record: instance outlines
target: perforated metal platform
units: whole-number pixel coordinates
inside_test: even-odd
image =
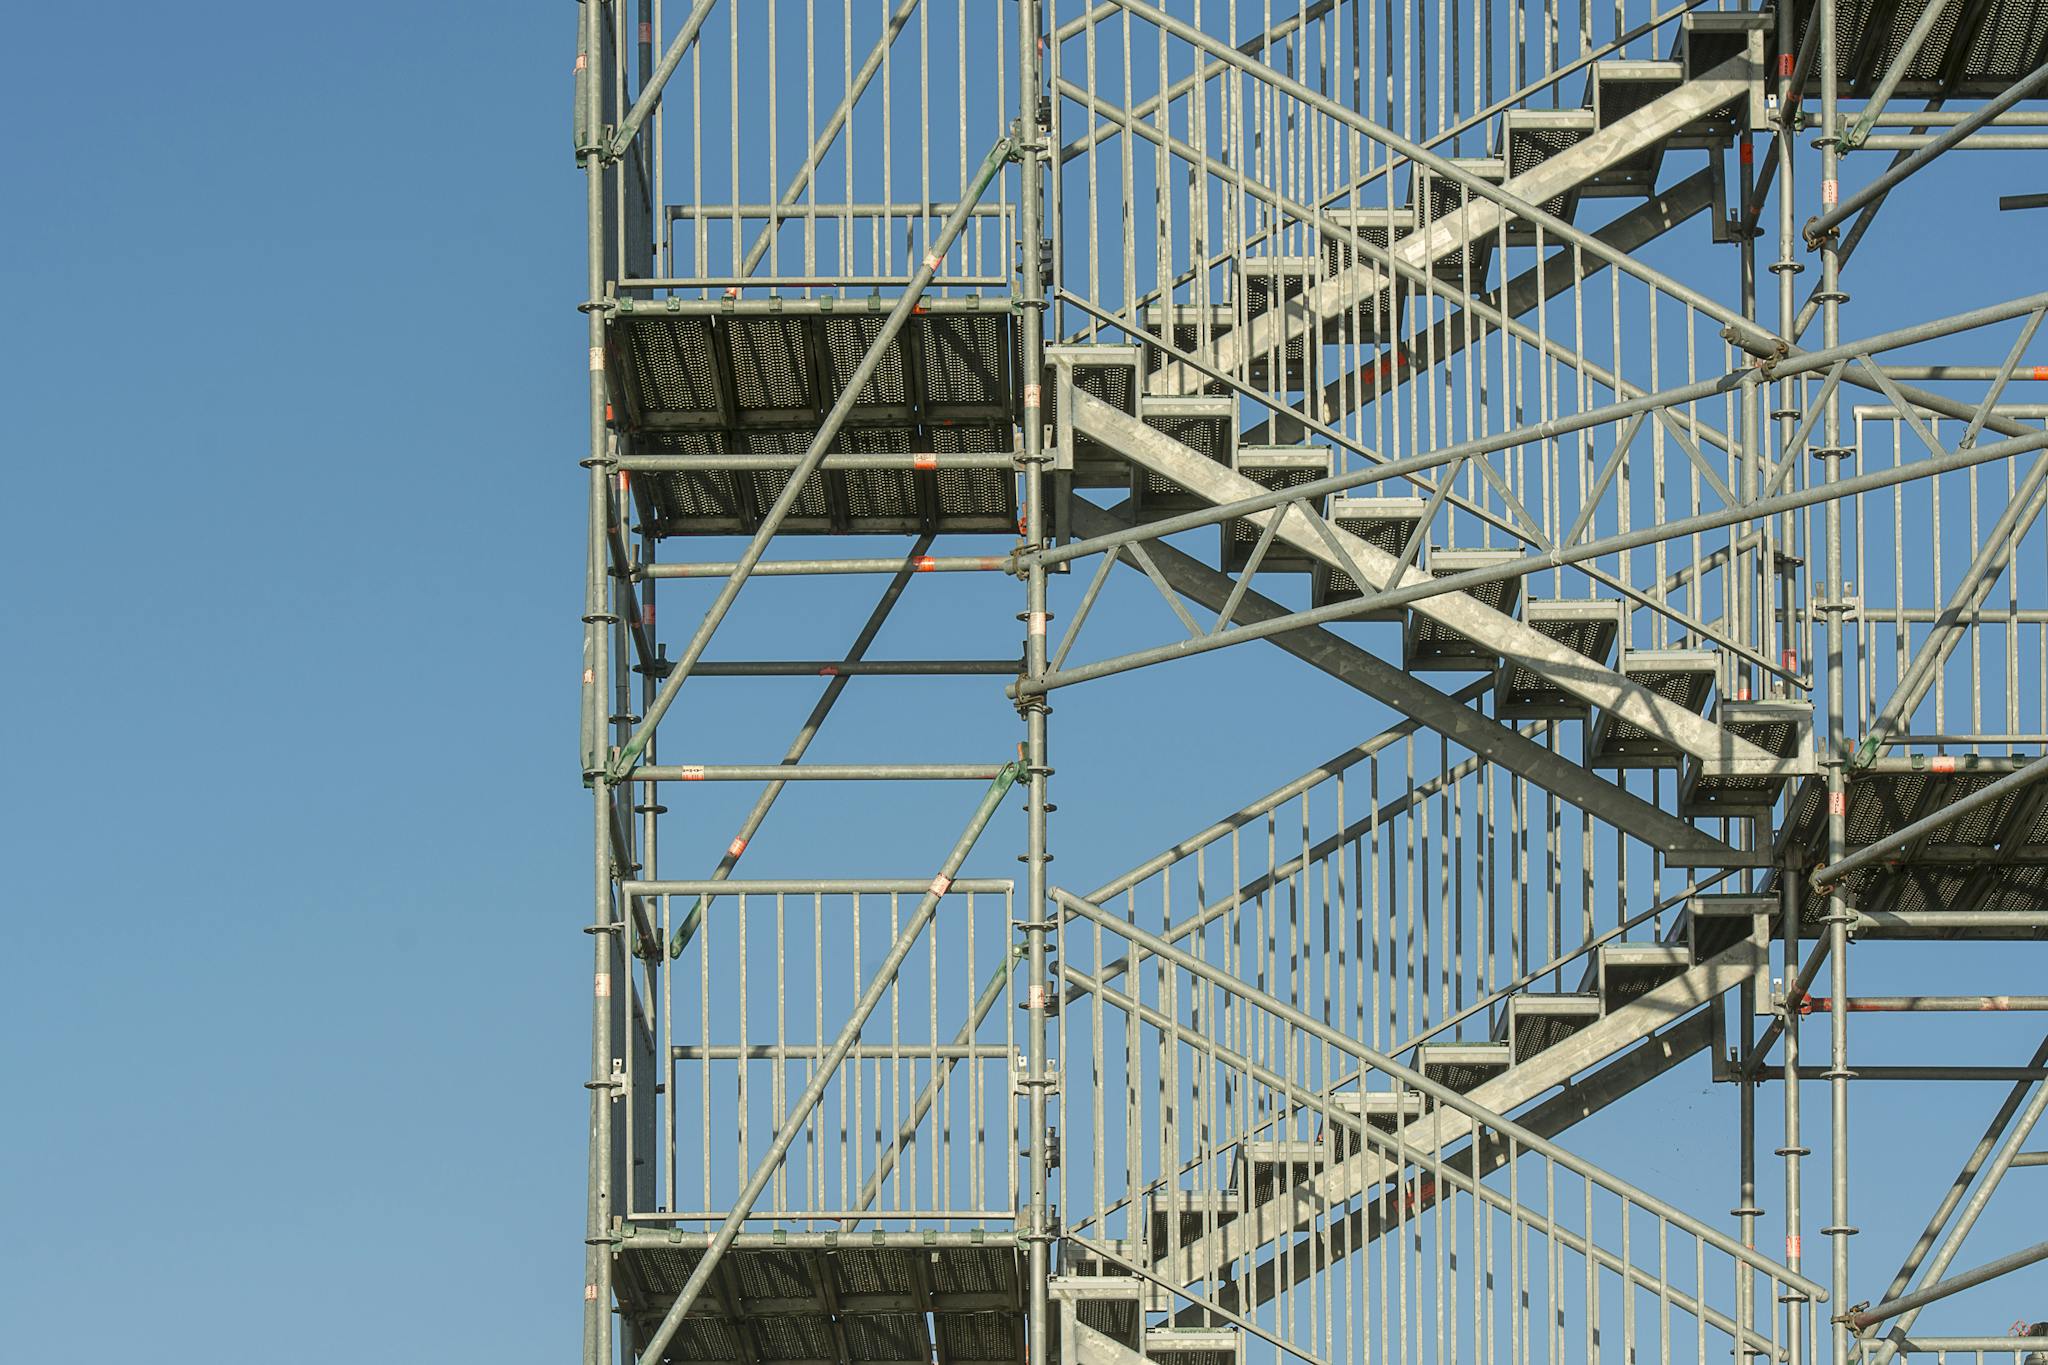
[[[722,1258],[706,1292],[688,1314],[662,1359],[680,1362],[731,1362],[735,1365],[935,1365],[1020,1365],[1024,1358],[1023,1271],[1020,1254],[1011,1247],[938,1247],[916,1250],[848,1245],[833,1249],[733,1248]],[[619,1256],[616,1284],[622,1312],[646,1341],[704,1254],[701,1246],[666,1247],[627,1246]]]
[[[2036,783],[1945,822],[1882,864],[1846,877],[1841,888],[1858,911],[1872,913],[1935,913],[1950,911],[2048,912],[2048,790]],[[1846,819],[1847,844],[1852,852],[1935,812],[2026,764],[2027,758],[1965,756],[1948,758],[1923,756],[1897,763],[1887,762],[1850,774]],[[1788,822],[1792,843],[1818,858],[1826,842],[1825,789],[1817,779],[1804,782],[1791,798]],[[1826,898],[1809,896],[1802,919],[1815,926],[1826,911]]]
[[[634,475],[657,534],[750,534],[788,479],[788,470],[726,464],[723,456],[794,457],[802,454],[884,324],[883,311],[866,309],[800,315],[668,313],[644,302],[614,318],[607,330],[606,365],[614,412],[628,455],[685,456],[691,467]],[[826,469],[811,477],[783,530],[792,533],[1004,532],[1015,526],[1017,496],[1014,474],[996,457],[1014,451],[1017,415],[1013,326],[1006,312],[946,312],[915,315],[864,386],[834,452],[919,458],[896,468]]]
[[[1898,96],[1993,96],[2048,60],[2048,7],[2035,0],[1977,0],[1967,4],[1947,4],[1897,89]],[[1845,94],[1870,95],[1903,48],[1905,39],[1931,0],[1837,0],[1837,69]],[[1814,0],[1794,0],[1795,46],[1802,40],[1817,7]]]

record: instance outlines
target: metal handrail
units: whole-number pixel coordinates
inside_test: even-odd
[[[1370,1068],[1464,1116],[1476,1127],[1486,1127],[1660,1218],[1719,1251],[1822,1303],[1829,1299],[1825,1287],[1690,1216],[1653,1195],[1576,1156],[1529,1129],[1334,1028],[1090,902],[1054,887],[1048,892],[1062,907],[1123,937],[1135,947],[1164,960],[1269,1013]]]

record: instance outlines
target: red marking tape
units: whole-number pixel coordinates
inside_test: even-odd
[[[687,765],[680,768],[678,777],[683,781],[704,781],[705,769],[700,765]]]
[[[1778,62],[1778,73],[1781,78],[1789,78],[1794,74],[1796,59],[1793,53],[1781,53]]]
[[[1739,154],[1740,164],[1751,165],[1754,161],[1754,146],[1752,140],[1746,138],[1740,143]]]
[[[839,669],[834,665],[825,665],[818,670],[818,676],[835,677],[839,675]]]
[[[1830,816],[1847,816],[1847,792],[1834,792],[1829,795],[1828,807]]]
[[[912,466],[914,470],[923,471],[935,471],[938,467],[938,456],[934,453],[919,453],[912,456]]]
[[[1952,756],[1934,756],[1930,762],[1930,770],[1935,773],[1953,773],[1956,768],[1956,758]]]
[[[936,561],[932,556],[922,555],[915,558],[912,562],[915,572],[928,572],[936,570]]]
[[[737,837],[728,845],[727,856],[736,859],[741,856],[747,846],[746,839]]]

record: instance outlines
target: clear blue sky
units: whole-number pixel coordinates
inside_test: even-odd
[[[573,771],[581,566],[582,198],[569,147],[572,6],[365,4],[39,5],[9,24],[9,196],[0,271],[5,626],[0,989],[0,1358],[56,1362],[139,1349],[166,1365],[238,1359],[287,1345],[301,1361],[563,1360],[578,1333],[587,1003],[587,804]],[[1159,743],[1190,732],[1206,690],[1252,685],[1272,663],[1233,651],[1187,669],[1185,693],[1124,681],[1066,701],[1065,882],[1080,887],[1379,727],[1348,692],[1310,679],[1290,695],[1350,709],[1244,756],[1242,783],[1206,784],[1209,755]],[[1987,186],[1947,167],[1865,247],[1858,332],[2039,288],[2040,224],[1979,212],[1950,293],[1900,289],[1945,200],[2048,185],[2042,159],[2010,157]],[[1703,1214],[1729,1206],[1733,1099],[1693,1066],[1665,1082],[1664,1100],[1714,1117],[1658,1129],[1651,1147],[1619,1126],[1586,1132],[1584,1148]],[[1889,1226],[1866,1214],[1867,1242],[1920,1218],[1930,1180],[1909,1142],[1937,1120],[1965,1142],[1995,1100],[1898,1086],[1869,1102],[1875,1176],[1912,1189]],[[2028,990],[2039,962],[1932,950],[1944,988]],[[2026,1024],[1950,1021],[1992,1061],[2023,1060]],[[2022,1186],[1973,1243],[1976,1261],[2027,1239]],[[1187,800],[1134,809],[1097,782],[1135,765],[1155,793],[1186,782]],[[1943,1330],[1989,1330],[2048,1309],[2039,1299],[1963,1323]]]

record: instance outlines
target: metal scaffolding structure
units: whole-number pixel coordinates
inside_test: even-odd
[[[1916,198],[1937,158],[2048,145],[2048,7],[2026,0],[579,0],[574,138],[587,193],[588,519],[580,755],[594,828],[585,1364],[1182,1365],[1737,1360],[1839,1365],[1943,1354],[2044,1365],[2025,1335],[1919,1336],[1917,1314],[2048,1255],[1957,1256],[2048,1105],[2048,1040],[2023,1064],[1851,1065],[1851,1015],[2048,1012],[2048,995],[1855,993],[1860,945],[2039,941],[2048,908],[2048,406],[2032,406],[2048,292],[1850,335],[1844,274],[1872,222]],[[1249,644],[1275,681],[1258,726],[1344,732],[1342,749],[1273,789],[1224,745],[1158,807],[1192,830],[1096,886],[1054,879],[1054,697],[1126,673],[1123,698],[1175,696],[1203,657]],[[1853,1277],[1852,1083],[2000,1082],[2008,1093],[1887,1286]],[[1733,1213],[1685,1207],[1574,1151],[1570,1130],[1685,1066],[1722,1084],[1740,1184]],[[1131,793],[1065,782],[1060,821],[1116,827]],[[1344,716],[1293,712],[1281,685],[1309,673],[1357,701]],[[1766,1096],[1782,1103],[1782,1134],[1760,1154]],[[1825,1084],[1824,1121],[1801,1113],[1801,1080]],[[800,718],[777,710],[804,677],[820,679]]]

